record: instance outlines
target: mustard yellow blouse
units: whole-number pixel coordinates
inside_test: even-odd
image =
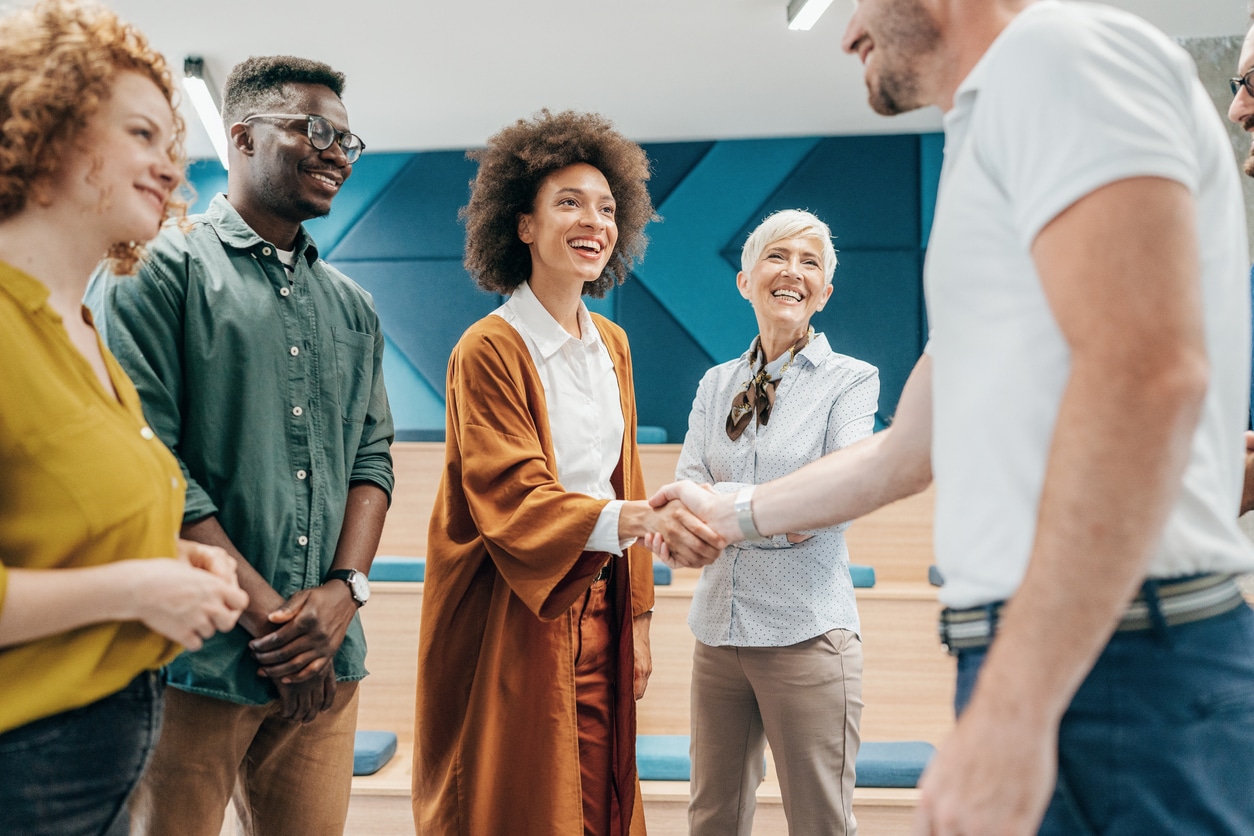
[[[175,459],[147,426],[136,391],[111,354],[101,347],[117,398],[103,388],[85,358],[73,346],[59,316],[49,305],[46,286],[0,261],[0,607],[4,606],[9,568],[48,569],[93,566],[126,559],[174,556],[186,485]],[[121,689],[139,673],[166,664],[180,647],[135,621],[92,625],[0,651],[0,732],[96,701]]]

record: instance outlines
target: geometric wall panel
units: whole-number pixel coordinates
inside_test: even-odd
[[[456,214],[469,201],[469,183],[477,171],[477,164],[467,159],[463,150],[412,153],[406,165],[345,235],[332,255],[336,259],[365,260],[439,258],[461,258],[463,253],[464,229]]]
[[[380,261],[358,261],[336,260],[333,264],[372,294],[385,333],[439,396],[444,397],[448,359],[454,345],[468,327],[501,305],[501,296],[481,291],[471,282],[459,259],[444,259]]]
[[[639,424],[665,427],[670,442],[681,443],[688,429],[688,417],[700,378],[715,362],[692,338],[685,328],[664,309],[642,283],[633,277],[617,290],[618,300],[615,320],[626,332],[630,341]]]
[[[881,390],[878,415],[885,422],[894,414],[901,391],[910,372],[921,354],[924,342],[922,323],[921,255],[917,250],[842,250],[833,282],[833,294],[823,311],[818,312],[812,321],[816,330],[824,332],[834,350],[879,367]]]
[[[675,187],[685,178],[716,143],[708,142],[686,142],[646,143],[641,145],[649,158],[651,166],[651,178],[647,184],[651,199],[655,207],[661,206],[670,196]]]
[[[644,260],[634,272],[664,309],[680,322],[707,354],[721,362],[741,353],[755,329],[751,311],[734,289],[735,271],[719,253],[726,244],[746,224],[768,196],[773,193],[819,141],[813,138],[721,141],[714,144],[658,208],[665,222],[650,227],[651,244]]]

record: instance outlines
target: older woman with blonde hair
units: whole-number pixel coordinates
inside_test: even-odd
[[[145,422],[136,391],[99,339],[81,300],[93,267],[107,254],[118,268],[129,271],[168,215],[182,209],[174,194],[182,178],[182,126],[173,107],[173,82],[162,58],[150,49],[142,35],[99,6],[49,0],[0,18],[0,430],[0,817],[6,830],[26,834],[126,834],[126,806],[160,728],[162,684],[157,670],[184,646],[195,649],[216,631],[231,629],[247,599],[236,583],[233,562],[220,550],[177,541],[185,484],[176,462]]]
[[[851,803],[859,735],[862,658],[858,619],[842,525],[813,532],[798,532],[728,547],[719,559],[702,569],[688,619],[696,639],[691,696],[692,777],[689,816],[691,834],[750,834],[756,787],[763,779],[763,747],[769,742],[779,778],[790,834],[846,834],[856,832]],[[878,372],[873,366],[832,351],[825,336],[811,328],[811,318],[829,302],[837,260],[828,226],[809,212],[786,210],[770,215],[746,240],[736,287],[754,308],[759,333],[743,356],[710,369],[698,385],[676,477],[710,484],[716,492],[732,492],[782,476],[872,433],[878,397]]]

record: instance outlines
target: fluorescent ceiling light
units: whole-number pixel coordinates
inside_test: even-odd
[[[185,59],[184,67],[185,73],[183,80],[184,87],[210,139],[224,169],[229,169],[225,131],[217,99],[217,93],[210,85],[203,59],[199,57],[190,56]]]
[[[834,0],[790,0],[787,11],[790,30],[810,30],[815,23],[831,4]]]

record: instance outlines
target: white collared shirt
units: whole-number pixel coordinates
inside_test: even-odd
[[[939,596],[946,605],[962,609],[1008,598],[1017,590],[1029,563],[1056,420],[1071,370],[1070,351],[1043,290],[1030,249],[1042,228],[1073,203],[1107,184],[1133,177],[1160,177],[1186,185],[1196,205],[1201,297],[1210,370],[1207,393],[1179,493],[1147,570],[1152,577],[1170,577],[1210,571],[1250,571],[1254,555],[1237,530],[1236,517],[1242,482],[1242,434],[1248,415],[1250,336],[1246,236],[1239,180],[1227,136],[1187,53],[1151,26],[1124,12],[1096,4],[1043,1],[1029,6],[1005,29],[959,87],[945,124],[944,164],[925,270],[933,381],[932,469],[936,487],[935,538],[937,560],[946,582]]]
[[[610,501],[602,511],[584,549],[620,555],[636,538],[619,541],[618,524],[623,501],[617,499],[610,480],[621,458],[625,421],[622,411],[618,382],[612,360],[582,300],[578,312],[582,340],[568,333],[541,304],[527,282],[520,285],[494,314],[504,318],[522,337],[538,372],[545,395],[559,483],[567,490]]]

